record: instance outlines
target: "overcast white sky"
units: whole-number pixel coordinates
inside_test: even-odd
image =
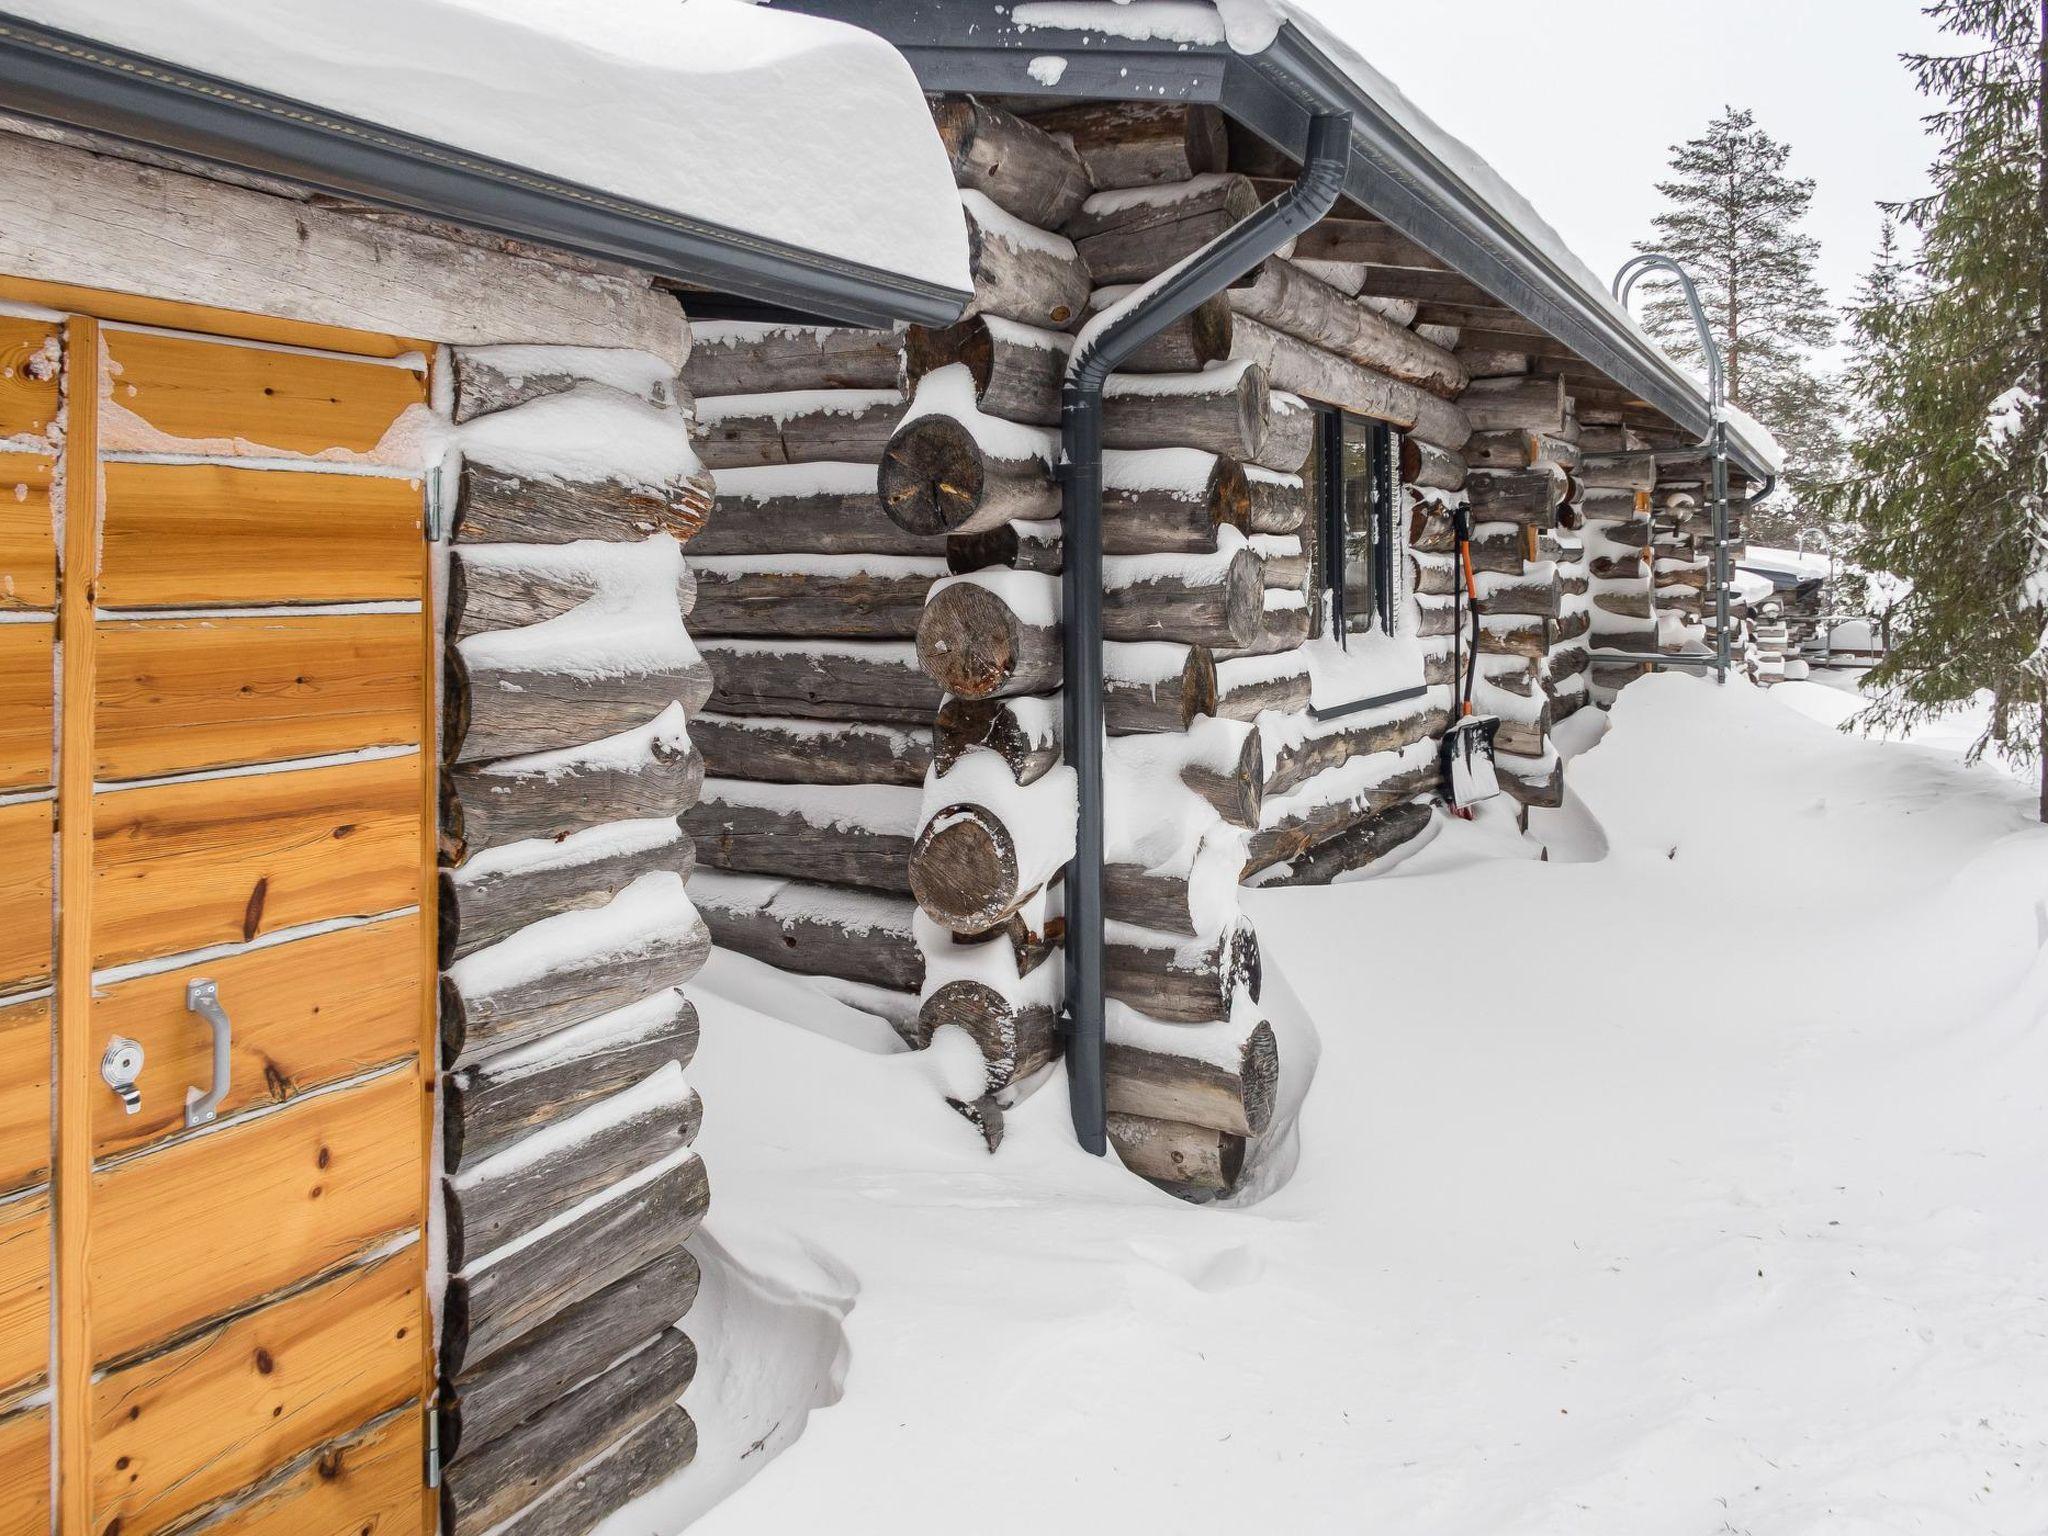
[[[1608,277],[1650,231],[1670,145],[1697,134],[1725,103],[1750,108],[1765,129],[1793,146],[1790,170],[1818,181],[1809,230],[1822,242],[1821,278],[1838,302],[1846,298],[1867,266],[1880,221],[1874,203],[1920,192],[1932,150],[1919,121],[1926,107],[1896,55],[1906,50],[1943,51],[1939,35],[1912,0],[1419,0],[1297,0],[1348,39],[1442,126],[1472,146],[1525,194],[1597,273]]]

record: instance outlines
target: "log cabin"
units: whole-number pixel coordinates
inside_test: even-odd
[[[854,0],[621,5],[583,34],[550,29],[551,6],[371,2],[370,21],[297,0],[232,13],[214,0],[15,0],[1,19],[0,442],[17,476],[0,528],[0,1095],[0,1532],[583,1531],[692,1459],[690,1306],[710,1179],[697,1153],[690,982],[713,943],[801,974],[920,1045],[956,1028],[981,1052],[985,1082],[957,1105],[995,1150],[1006,1110],[1069,1057],[1077,1134],[1164,1188],[1197,1201],[1229,1192],[1269,1147],[1284,1072],[1243,885],[1323,882],[1374,866],[1429,826],[1464,641],[1452,519],[1473,518],[1477,706],[1498,717],[1503,782],[1525,806],[1562,796],[1553,727],[1706,631],[1701,386],[1657,351],[1528,206],[1344,46],[1280,5],[1137,7]],[[1737,494],[1768,484],[1770,446],[1737,429]]]

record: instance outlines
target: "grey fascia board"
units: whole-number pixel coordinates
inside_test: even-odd
[[[0,105],[9,111],[239,170],[264,174],[317,190],[640,269],[665,280],[730,292],[853,324],[884,326],[903,321],[943,326],[960,317],[972,294],[735,230],[182,69],[0,14]]]

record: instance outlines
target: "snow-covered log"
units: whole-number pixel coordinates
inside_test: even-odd
[[[438,913],[440,962],[444,968],[460,958],[497,942],[530,923],[565,912],[602,906],[643,875],[666,870],[687,881],[694,866],[694,849],[672,814],[639,820],[609,823],[557,839],[540,839],[482,855],[440,873]]]
[[[782,464],[873,461],[885,446],[903,411],[904,397],[894,387],[877,390],[811,390],[723,396],[700,400],[697,407],[697,451],[704,464],[713,471]]]
[[[1279,1055],[1271,1025],[1254,1017],[1246,1024],[1230,1019],[1210,1024],[1173,1024],[1145,1018],[1118,1003],[1109,1010],[1105,1070],[1111,1111],[1202,1125],[1244,1136],[1261,1135],[1270,1123],[1278,1087]]]
[[[711,670],[685,639],[662,655],[574,657],[550,654],[543,644],[500,647],[482,644],[518,630],[477,636],[446,651],[442,706],[442,748],[444,761],[457,764],[566,750],[646,724],[676,702],[691,713],[703,705],[713,689]]]
[[[1274,389],[1336,405],[1353,414],[1387,422],[1423,442],[1453,452],[1469,437],[1469,426],[1459,406],[1413,384],[1402,382],[1338,356],[1323,348],[1240,314],[1236,320],[1233,357],[1255,363],[1264,371]]]
[[[690,737],[702,755],[706,773],[716,777],[772,782],[830,785],[890,784],[912,786],[922,783],[932,758],[931,731],[879,723],[818,721],[789,718],[733,716],[702,713],[690,720]]]
[[[1237,991],[1243,987],[1256,1002],[1262,983],[1260,951],[1255,929],[1248,923],[1242,923],[1212,939],[1191,944],[1180,938],[1119,924],[1107,938],[1104,955],[1105,988],[1109,996],[1151,1019],[1193,1024],[1229,1019]]]
[[[950,97],[933,103],[933,120],[949,158],[957,185],[984,193],[1007,212],[1040,229],[1058,230],[1072,217],[1093,189],[1087,171],[1072,145],[996,105],[969,97]]]
[[[697,578],[697,605],[690,620],[693,633],[706,636],[768,636],[871,639],[908,638],[916,634],[930,583],[948,573],[942,559],[895,555],[798,555],[766,554],[692,559]]]
[[[695,398],[801,390],[882,390],[894,388],[899,378],[901,334],[892,330],[826,326],[700,321],[692,325],[692,347],[683,371],[683,384]]]
[[[905,897],[779,878],[762,878],[707,872],[692,883],[691,894],[717,945],[799,974],[835,976],[915,993],[923,984],[926,965],[913,933],[914,903]]]
[[[1455,355],[1426,341],[1288,261],[1273,259],[1262,264],[1251,284],[1228,291],[1227,301],[1235,312],[1353,364],[1452,401],[1468,383],[1467,370]],[[1278,387],[1300,389],[1275,375]]]
[[[1061,390],[1074,338],[1062,332],[1046,330],[983,314],[942,329],[911,326],[905,339],[904,361],[907,378],[914,382],[944,366],[965,365],[973,381],[975,402],[982,412],[1013,421],[1055,426],[1059,423]]]
[[[1266,371],[1253,363],[1241,362],[1189,374],[1121,374],[1112,376],[1104,391],[1102,418],[1103,443],[1110,449],[1194,448],[1248,463],[1263,463],[1274,427],[1275,406]]]
[[[858,642],[829,640],[707,639],[700,648],[714,678],[709,707],[726,715],[791,717],[927,725],[942,696],[939,688],[917,663],[915,646],[907,641]]]
[[[1244,1167],[1246,1148],[1245,1137],[1211,1128],[1123,1113],[1111,1113],[1107,1120],[1108,1138],[1121,1161],[1131,1172],[1180,1192],[1223,1193],[1235,1187]]]
[[[584,1536],[607,1517],[693,1463],[698,1447],[698,1429],[690,1413],[678,1405],[669,1407],[610,1447],[599,1459],[585,1465],[549,1489],[498,1530],[500,1536]]]
[[[833,786],[759,784],[736,780],[707,779],[701,801],[684,814],[683,825],[696,840],[700,865],[707,869],[824,881],[878,891],[910,893],[907,867],[916,828],[918,791],[889,785]]]
[[[1339,875],[1366,868],[1419,836],[1429,825],[1434,810],[1424,803],[1399,805],[1363,817],[1349,827],[1289,860],[1285,865],[1267,872],[1261,885],[1327,885]]]
[[[1184,181],[1198,175],[1222,171],[1228,162],[1229,152],[1223,117],[1215,106],[1154,102],[1090,102],[1057,107],[1031,119],[1042,129],[1073,144],[1096,188],[1120,188]]]
[[[689,557],[783,554],[820,555],[866,554],[932,557],[941,549],[935,538],[906,531],[884,513],[877,489],[877,465],[872,457],[868,462],[773,465],[723,471],[718,475],[719,514],[690,542]]]
[[[967,315],[992,315],[1031,326],[1063,330],[1079,325],[1092,285],[1090,265],[1070,240],[1011,215],[982,192],[969,188],[960,193],[967,220],[969,260],[974,289]]]
[[[516,473],[471,460],[461,471],[457,504],[450,531],[455,543],[506,543],[555,544],[590,539],[632,543],[662,532],[686,542],[709,518],[715,493],[711,476],[699,473],[682,476],[658,489],[610,478],[580,478],[566,473],[548,476]]]
[[[1065,226],[1098,284],[1136,283],[1151,279],[1256,211],[1260,196],[1248,178],[1232,174],[1214,174],[1139,188],[1096,192]]]

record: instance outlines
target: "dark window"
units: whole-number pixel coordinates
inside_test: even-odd
[[[1376,630],[1393,634],[1398,597],[1393,436],[1387,425],[1319,407],[1317,443],[1305,476],[1315,516],[1303,531],[1310,568],[1316,575],[1309,598],[1311,633],[1346,637]]]

